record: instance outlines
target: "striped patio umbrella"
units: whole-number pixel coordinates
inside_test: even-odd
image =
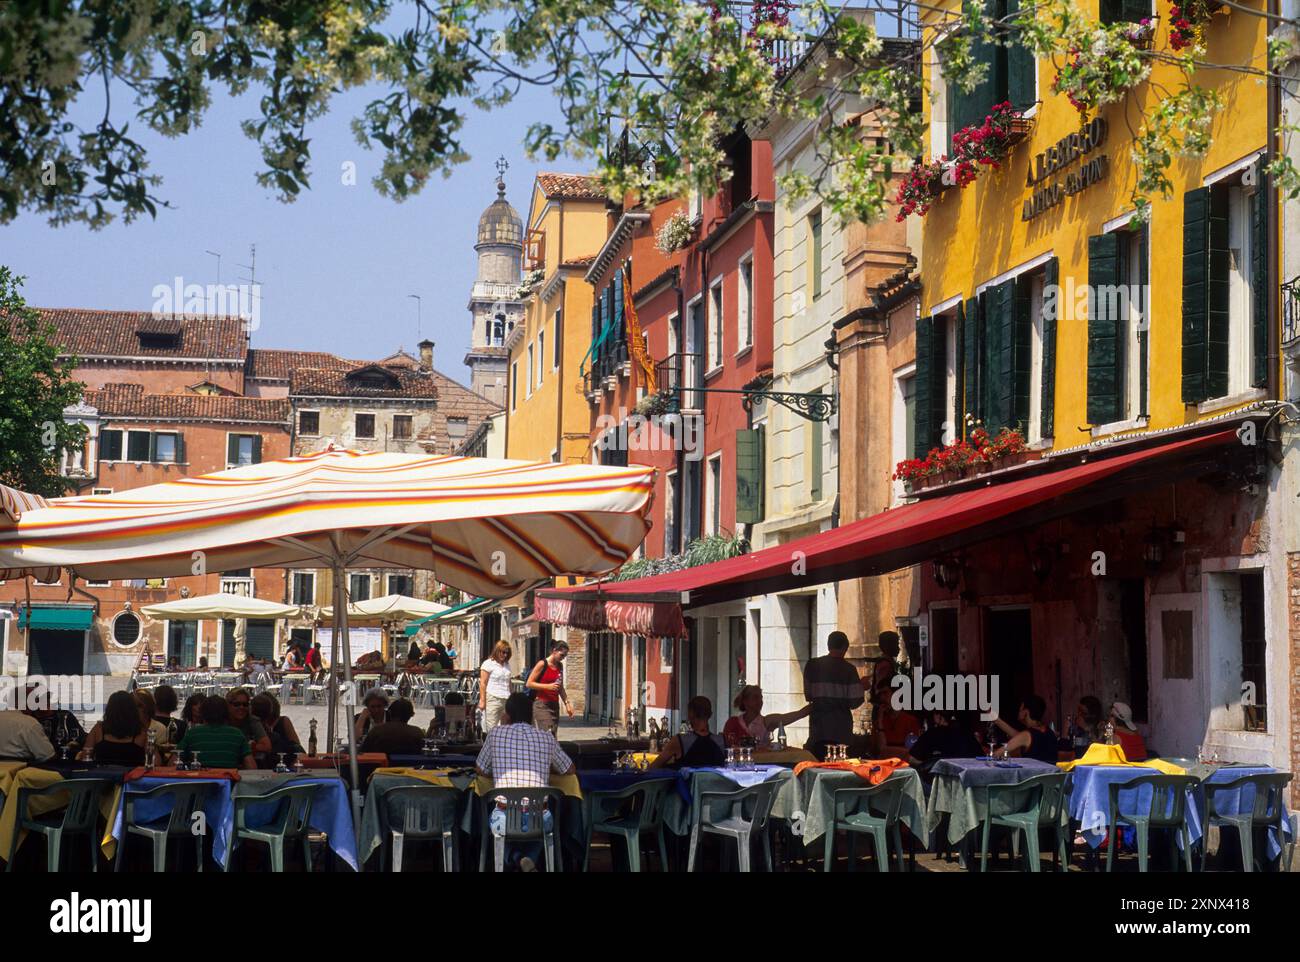
[[[22,570],[58,566],[95,580],[180,576],[255,567],[332,568],[336,599],[347,597],[345,572],[348,567],[400,567],[432,570],[440,582],[476,595],[503,599],[560,574],[595,576],[621,565],[647,534],[654,470],[643,466],[613,467],[342,450],[331,447],[321,452],[97,496],[53,499],[45,506],[25,509],[0,530],[0,569]],[[334,623],[346,681],[352,682],[346,605]],[[330,745],[335,713],[330,710]],[[352,744],[353,725],[345,726]]]
[[[0,484],[0,533],[9,531],[16,527],[23,515],[27,512],[45,507],[48,503],[43,497],[6,486]],[[36,568],[25,566],[6,567],[0,566],[0,581],[23,578],[29,576],[35,576],[39,581],[54,582],[59,581],[59,570],[57,566]]]

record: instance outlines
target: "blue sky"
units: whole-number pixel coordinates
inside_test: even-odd
[[[508,158],[508,198],[525,217],[533,174],[540,169],[587,171],[591,161],[534,164],[523,155],[522,140],[530,121],[559,118],[550,90],[525,90],[512,105],[486,114],[470,105],[461,143],[472,159],[456,167],[448,179],[435,176],[419,195],[399,204],[378,195],[370,183],[382,156],[358,146],[348,125],[371,96],[364,90],[337,97],[330,112],[311,127],[312,187],[291,204],[283,204],[253,179],[261,161],[255,144],[240,132],[239,121],[255,115],[255,99],[235,100],[214,88],[214,102],[198,130],[180,139],[141,138],[150,148],[151,170],[165,181],[156,193],[174,205],[126,226],[119,221],[97,232],[81,226],[50,227],[43,218],[27,214],[0,228],[0,261],[27,277],[24,295],[35,306],[149,310],[156,284],[217,282],[217,260],[204,251],[220,251],[222,283],[246,280],[250,244],[257,244],[256,277],[262,288],[260,328],[252,334],[252,346],[331,351],[352,358],[377,358],[417,343],[417,308],[409,293],[422,296],[422,333],[436,342],[436,367],[462,382],[469,379],[462,360],[469,345],[468,293],[475,274],[474,233],[480,212],[495,198],[495,161],[500,154]],[[356,162],[356,186],[343,186],[341,172],[344,161]]]

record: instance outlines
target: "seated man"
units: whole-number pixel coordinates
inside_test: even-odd
[[[184,761],[194,761],[193,753],[198,753],[198,759],[203,766],[211,768],[233,768],[252,769],[256,767],[247,737],[237,728],[229,724],[230,714],[226,699],[215,695],[204,699],[200,712],[203,724],[189,726],[177,749],[180,756]]]
[[[564,774],[573,770],[573,762],[560,747],[554,736],[532,724],[532,702],[525,693],[517,692],[507,698],[500,723],[488,734],[476,761],[476,768],[479,774],[493,779],[493,788],[548,787],[551,773]],[[533,843],[513,853],[511,857],[525,871],[533,871],[541,847]],[[498,806],[491,815],[489,828],[495,836],[504,833],[506,812]],[[549,829],[554,818],[548,808],[544,813],[544,825]]]
[[[37,690],[36,686],[28,685],[26,689],[26,713],[37,721],[49,742],[56,747],[68,747],[70,755],[75,756],[82,746],[86,743],[87,733],[74,713],[66,709],[53,707],[49,692]]]
[[[651,764],[651,768],[669,767],[674,768],[718,767],[726,762],[726,749],[722,736],[711,732],[709,725],[712,713],[711,701],[705,696],[695,696],[687,704],[687,714],[690,731],[684,734],[673,736],[659,753]]]
[[[39,762],[46,762],[56,754],[53,746],[37,720],[24,712],[12,708],[0,709],[0,758]]]
[[[876,709],[871,742],[874,757],[891,757],[906,758],[912,742],[922,735],[922,727],[916,715],[908,711],[896,709],[893,704],[894,688],[886,681],[877,688],[875,702]]]
[[[389,706],[386,720],[370,728],[360,746],[360,751],[364,753],[376,752],[387,755],[400,754],[414,755],[421,753],[423,742],[423,731],[409,723],[414,714],[414,707],[408,699],[399,698]]]

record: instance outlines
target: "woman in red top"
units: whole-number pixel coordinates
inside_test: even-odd
[[[569,651],[566,641],[555,641],[548,657],[538,662],[530,673],[526,684],[533,697],[533,723],[538,728],[556,735],[558,731],[558,708],[562,701],[569,717],[573,717],[574,711],[564,687],[562,664]]]
[[[771,732],[807,716],[811,710],[811,704],[795,712],[763,715],[763,694],[761,688],[755,685],[745,685],[739,692],[734,703],[740,714],[730,717],[724,727],[722,734],[727,745],[732,747],[741,745],[746,738],[753,738],[756,748],[763,750],[772,749]]]

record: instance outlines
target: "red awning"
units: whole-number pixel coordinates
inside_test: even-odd
[[[681,610],[774,592],[809,587],[833,581],[879,574],[923,561],[938,554],[1086,507],[1083,490],[1091,488],[1103,500],[1123,496],[1122,487],[1098,484],[1106,479],[1124,485],[1147,485],[1169,481],[1176,463],[1203,458],[1202,466],[1222,460],[1221,447],[1237,441],[1234,429],[1166,443],[901,506],[846,525],[727,560],[625,582],[602,582],[539,590],[534,601],[537,619],[592,631],[605,630],[650,636],[683,637],[686,632]]]

